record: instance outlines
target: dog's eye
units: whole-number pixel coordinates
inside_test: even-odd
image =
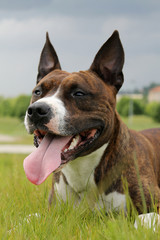
[[[34,92],[34,93],[36,96],[40,96],[42,92],[40,91],[42,90],[36,89]]]
[[[75,91],[77,92],[73,93],[73,96],[76,97],[81,97],[85,95],[86,94],[82,91]]]

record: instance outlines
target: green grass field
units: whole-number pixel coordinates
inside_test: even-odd
[[[124,217],[123,213],[107,216],[102,212],[96,210],[92,211],[85,208],[81,205],[77,208],[74,208],[72,203],[63,203],[52,206],[50,210],[48,210],[48,197],[51,186],[51,175],[41,186],[36,186],[30,183],[26,178],[23,168],[23,160],[26,155],[8,154],[0,154],[0,218],[0,239],[26,240],[48,240],[52,239],[59,240],[75,240],[79,239],[86,240],[96,240],[103,239],[110,240],[114,239],[121,240],[136,240],[147,239],[149,240],[160,239],[160,229],[158,232],[154,233],[152,229],[147,229],[140,227],[137,231],[133,225],[135,219]],[[23,123],[15,119],[4,118],[6,119],[0,119],[0,134],[11,134],[12,136],[21,137],[22,144],[31,141],[31,136],[28,141],[24,139],[27,138]],[[135,116],[132,120],[133,125],[130,128],[136,129],[140,129],[152,127],[160,127],[160,124],[156,124],[150,119],[143,116],[139,117]],[[127,123],[128,119],[122,119]],[[38,217],[34,216],[38,213]]]
[[[23,121],[20,121],[20,120],[16,118],[6,117],[0,117],[0,134],[9,135],[16,138],[14,142],[9,142],[7,143],[18,144],[33,144],[33,137],[27,133],[26,129],[25,129]]]
[[[141,130],[149,128],[160,128],[160,123],[155,122],[154,120],[149,117],[142,115],[138,115],[128,118],[123,118],[125,117],[120,118],[122,119],[124,123],[126,123],[129,128],[136,130]]]
[[[32,185],[26,178],[23,169],[23,163],[24,155],[6,155],[0,154],[0,170],[1,168],[0,177],[0,189],[1,201],[0,205],[1,209],[0,214],[0,239],[4,239],[23,240],[21,239],[48,240],[53,239],[57,240],[80,239],[85,240],[89,239],[93,240],[102,239],[113,240],[111,239],[124,240],[159,239],[160,239],[160,231],[155,233],[154,233],[152,229],[147,229],[140,227],[137,231],[133,225],[133,220],[127,218],[122,214],[107,216],[102,212],[98,211],[93,212],[90,210],[82,207],[74,208],[71,203],[53,205],[49,211],[48,208],[48,196],[51,185],[51,175],[46,182],[39,186]],[[34,216],[37,212],[38,217]]]

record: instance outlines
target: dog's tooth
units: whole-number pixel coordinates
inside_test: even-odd
[[[80,137],[80,135],[76,135],[72,140],[72,141],[69,147],[68,146],[68,150],[67,147],[64,151],[65,153],[69,150],[71,150],[75,148],[79,141]]]
[[[74,139],[74,141],[75,147],[79,141],[80,136],[78,135],[76,135]]]
[[[75,149],[74,148],[77,144],[79,140],[79,135],[76,135],[72,140],[72,141],[68,149],[69,150]]]
[[[76,142],[74,141],[73,140],[68,149],[69,150],[73,149],[76,145]]]
[[[79,141],[80,135],[79,134],[75,136],[75,140],[78,141]]]
[[[72,148],[71,144],[68,149],[69,150],[73,149]]]

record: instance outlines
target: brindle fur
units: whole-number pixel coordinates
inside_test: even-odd
[[[68,133],[77,133],[90,127],[93,123],[90,116],[92,115],[93,119],[97,119],[98,123],[105,123],[105,128],[102,132],[100,138],[92,148],[85,151],[82,155],[86,155],[97,149],[105,143],[110,142],[101,159],[99,165],[95,168],[94,178],[100,193],[107,194],[114,191],[124,193],[123,181],[127,180],[129,193],[132,200],[139,213],[143,212],[142,193],[140,186],[141,184],[144,194],[148,212],[152,205],[151,194],[155,202],[159,204],[160,198],[160,129],[151,129],[138,132],[128,129],[126,125],[122,122],[116,110],[116,95],[123,83],[123,76],[122,69],[124,61],[124,52],[119,37],[118,32],[114,32],[110,38],[102,47],[97,54],[89,70],[72,73],[68,73],[61,70],[60,64],[56,53],[47,36],[47,40],[41,55],[37,80],[37,85],[33,92],[37,89],[42,89],[42,96],[36,96],[33,93],[32,103],[43,97],[52,95],[56,92],[60,85],[61,89],[59,96],[63,102],[66,109],[72,118],[66,119]],[[71,91],[77,88],[85,89],[85,93],[90,93],[85,97],[85,101],[82,99],[76,100],[71,97]],[[54,183],[59,181],[60,173],[55,173],[53,179],[53,186],[50,201],[54,194]]]

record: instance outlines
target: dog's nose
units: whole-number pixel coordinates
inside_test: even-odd
[[[33,121],[37,121],[47,117],[50,115],[51,111],[50,106],[45,103],[40,102],[36,102],[36,103],[31,104],[28,109],[27,112],[28,117]]]

